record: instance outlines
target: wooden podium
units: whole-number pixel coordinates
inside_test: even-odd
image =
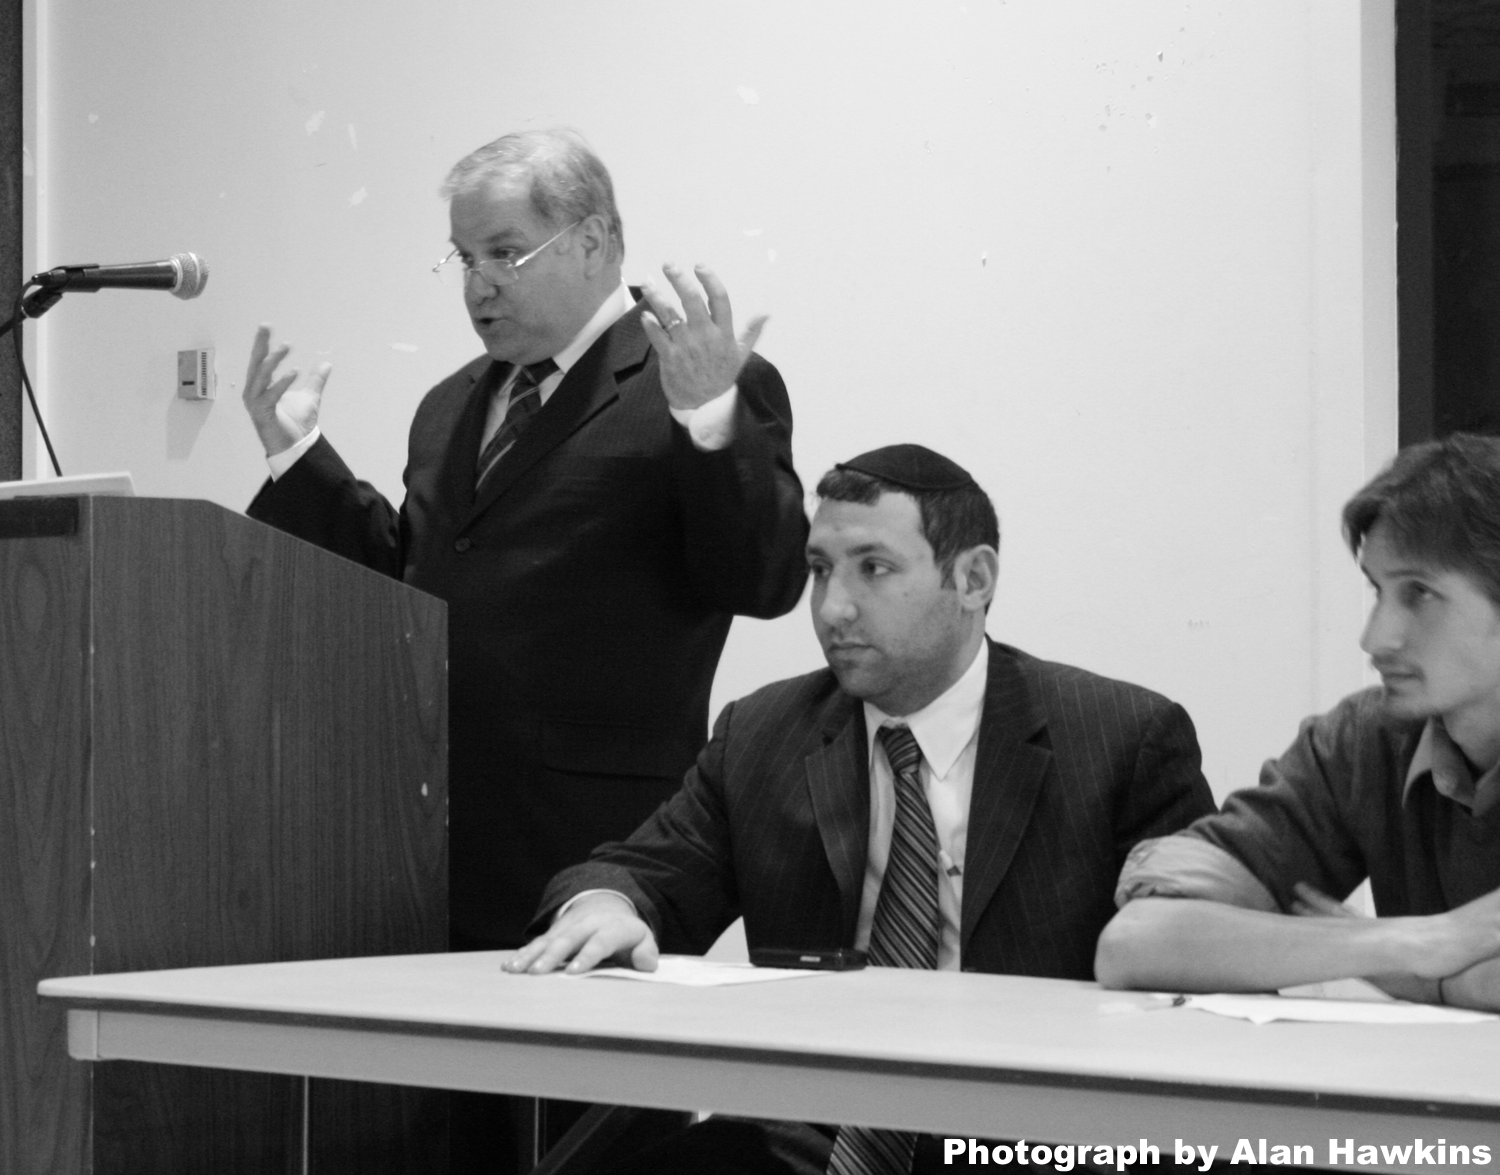
[[[7,1175],[148,1172],[342,1172],[433,1171],[445,1150],[445,1111],[439,1095],[387,1087],[118,1063],[90,1067],[68,1058],[63,1014],[38,1002],[34,988],[42,977],[247,962],[446,950],[446,606],[438,600],[208,502],[183,500],[77,497],[0,500],[0,1171]]]

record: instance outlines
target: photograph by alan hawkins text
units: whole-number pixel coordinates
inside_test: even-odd
[[[1365,1144],[1354,1138],[1328,1139],[1326,1155],[1317,1157],[1315,1145],[1240,1138],[1227,1158],[1229,1164],[1292,1166],[1353,1166],[1430,1165],[1435,1167],[1490,1166],[1492,1159],[1491,1146],[1458,1141],[1413,1139],[1409,1144]],[[1148,1140],[1112,1145],[1033,1144],[1021,1139],[1013,1143],[992,1143],[980,1139],[947,1137],[942,1141],[945,1165],[1051,1165],[1061,1173],[1086,1165],[1123,1171],[1138,1164],[1160,1165],[1162,1161],[1161,1148]],[[1170,1150],[1174,1164],[1207,1172],[1221,1156],[1219,1144],[1205,1145],[1177,1138]]]

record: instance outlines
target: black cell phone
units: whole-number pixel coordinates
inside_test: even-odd
[[[795,948],[759,948],[750,950],[750,960],[753,965],[761,967],[792,968],[830,970],[857,970],[865,967],[867,963],[865,952],[850,948],[817,949]]]

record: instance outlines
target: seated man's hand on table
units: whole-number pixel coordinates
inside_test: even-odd
[[[1489,959],[1441,981],[1442,1003],[1490,1012],[1500,1012],[1500,959]]]
[[[1401,919],[1405,924],[1419,929],[1421,937],[1413,972],[1363,976],[1366,980],[1396,998],[1415,1002],[1444,1003],[1489,1011],[1500,1011],[1500,940],[1500,924],[1500,891],[1494,891],[1446,913]],[[1357,918],[1361,915],[1305,883],[1297,883],[1293,913],[1303,916]]]
[[[614,893],[599,892],[584,895],[564,909],[547,932],[530,942],[503,966],[513,973],[545,974],[565,965],[567,973],[583,973],[604,962],[625,958],[637,970],[652,971],[657,967],[658,949],[651,930],[625,898]]]

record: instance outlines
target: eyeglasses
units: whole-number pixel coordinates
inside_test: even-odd
[[[452,274],[461,274],[465,285],[475,276],[493,287],[501,287],[516,283],[520,279],[519,268],[531,260],[583,221],[576,221],[561,230],[548,240],[522,256],[514,259],[489,258],[471,262],[463,260],[457,248],[432,268],[432,272],[441,276]]]

